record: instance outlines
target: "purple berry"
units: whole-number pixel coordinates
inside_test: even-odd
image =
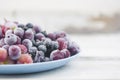
[[[55,50],[51,52],[50,56],[50,60],[54,60],[63,59],[64,58],[64,54],[58,50]]]
[[[55,32],[56,36],[56,38],[62,38],[66,37],[66,33],[63,31],[58,31],[60,32]]]
[[[28,50],[31,46],[32,48],[32,42],[28,39],[24,39],[22,42],[22,44],[28,48]]]
[[[20,47],[19,47],[15,45],[11,45],[9,48],[9,55],[12,60],[16,60],[20,58],[21,54],[21,50]]]
[[[60,51],[62,52],[60,53],[63,53],[65,58],[70,57],[70,52],[68,51],[70,50],[64,49]]]
[[[52,33],[49,33],[47,36],[52,40],[56,40],[56,34]]]
[[[46,37],[41,33],[37,33],[35,36],[36,39],[42,40],[42,38]]]
[[[71,42],[68,47],[69,52],[70,50],[71,55],[74,55],[80,52],[79,46],[74,42]]]
[[[17,40],[16,44],[21,44],[21,38],[17,36]]]
[[[14,34],[9,34],[7,35],[6,35],[4,40],[5,44],[12,45],[16,43],[17,41],[17,36]]]
[[[20,37],[21,38],[23,38],[24,34],[24,30],[21,28],[17,28],[15,29],[14,30],[14,34]]]
[[[67,47],[67,43],[64,38],[59,38],[57,39],[59,46],[59,50],[66,49]]]
[[[40,33],[42,31],[40,26],[35,25],[34,27],[33,25],[33,29],[36,33]]]
[[[30,39],[30,40],[34,39],[34,33],[32,29],[27,29],[29,30],[26,30],[24,35],[25,39]]]

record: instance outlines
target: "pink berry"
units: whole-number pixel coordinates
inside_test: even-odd
[[[27,50],[26,46],[22,45],[23,44],[19,44],[18,47],[20,47],[21,51],[21,53],[27,53]]]
[[[57,39],[59,46],[59,50],[66,49],[67,47],[67,43],[64,38],[59,38]]]
[[[63,59],[64,58],[64,54],[58,50],[55,50],[51,52],[50,56],[50,60],[54,60]]]
[[[7,50],[3,48],[0,48],[0,62],[4,62],[7,58],[8,57]]]
[[[60,51],[62,52],[60,53],[63,53],[65,58],[70,57],[70,52],[68,51],[70,50],[64,49]]]
[[[33,63],[32,57],[28,54],[21,54],[21,56],[18,60],[18,64],[26,64]]]

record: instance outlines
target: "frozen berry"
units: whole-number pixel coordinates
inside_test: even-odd
[[[18,27],[24,29],[25,25],[24,27],[24,24],[18,24]]]
[[[69,46],[68,47],[69,52],[70,50],[71,55],[75,55],[75,54],[79,53],[80,50],[78,45],[74,42],[71,42]]]
[[[31,28],[33,28],[33,24],[32,23],[28,23],[27,22],[26,27]]]
[[[11,45],[9,48],[9,55],[12,60],[16,60],[20,58],[21,54],[21,50],[20,47],[19,47],[15,45]]]
[[[32,48],[32,42],[28,39],[24,39],[22,42],[23,46],[24,45],[29,49],[31,46]]]
[[[5,33],[5,35],[13,34],[13,30],[7,30]]]
[[[64,38],[59,38],[57,39],[59,46],[59,50],[66,49],[67,47],[67,43]]]
[[[37,51],[34,59],[34,62],[43,62],[44,60],[44,53],[41,51]]]
[[[49,48],[50,48],[52,44],[52,40],[48,38],[45,38],[43,42],[46,47]]]
[[[25,39],[30,39],[30,40],[34,39],[34,33],[32,29],[29,29],[25,31],[25,36],[24,34]]]
[[[25,46],[21,44],[20,44],[16,46],[20,47],[21,51],[21,53],[27,53],[27,49],[26,46]]]
[[[9,34],[5,35],[5,36],[4,40],[5,44],[12,45],[16,43],[17,41],[17,36],[13,34]]]
[[[64,49],[60,51],[62,52],[60,53],[63,53],[65,58],[70,57],[70,52],[68,51],[70,50]]]
[[[43,51],[44,53],[48,50],[47,49],[45,45],[39,45],[38,48],[39,51]]]
[[[46,37],[47,37],[47,32],[45,31],[41,31],[42,34]]]
[[[29,54],[36,53],[37,52],[37,48],[35,47],[30,47],[28,52],[31,53]]]
[[[52,33],[49,33],[47,36],[52,40],[56,40],[56,34]]]
[[[16,43],[17,41],[17,36],[13,34],[9,34],[5,36],[4,40],[5,44],[12,45]]]
[[[51,52],[50,56],[50,60],[54,60],[63,59],[64,58],[64,54],[58,50],[55,50]]]
[[[42,31],[40,26],[35,25],[34,27],[33,25],[33,29],[36,33],[40,33]]]
[[[14,30],[14,34],[20,37],[21,38],[23,38],[24,34],[24,30],[21,28],[17,28],[15,29]]]
[[[17,36],[17,40],[16,44],[21,44],[21,38]]]
[[[60,32],[55,32],[56,36],[56,38],[62,38],[66,36],[66,33],[63,31],[58,31]]]
[[[55,50],[59,48],[59,45],[57,41],[52,41],[52,49]]]
[[[0,48],[0,62],[2,62],[6,60],[8,56],[7,51],[6,49],[2,48]]]
[[[17,63],[20,64],[28,64],[33,63],[32,57],[28,54],[21,54],[20,58],[19,58]]]
[[[35,39],[43,40],[41,39],[45,37],[42,33],[37,33],[35,36]]]

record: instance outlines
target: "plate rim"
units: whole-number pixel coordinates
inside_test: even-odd
[[[0,65],[0,67],[9,67],[7,66],[12,67],[14,67],[17,66],[15,67],[20,66],[31,66],[29,65],[33,66],[31,65],[36,65],[40,64],[38,65],[42,64],[46,64],[53,63],[57,62],[62,61],[73,58],[79,55],[79,53],[76,54],[69,57],[57,60],[50,61],[42,62],[35,63],[25,64],[4,64]]]

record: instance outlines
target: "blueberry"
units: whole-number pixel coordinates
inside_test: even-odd
[[[47,49],[45,45],[39,45],[38,48],[39,51],[43,51],[44,53],[48,50]]]
[[[46,37],[47,37],[47,32],[45,31],[40,32]]]
[[[36,56],[37,48],[35,47],[32,47],[28,49],[30,50],[28,51],[30,55],[31,53],[31,55],[34,60],[35,54]]]
[[[32,23],[28,23],[27,22],[26,27],[31,28],[33,28],[33,24]]]
[[[34,59],[34,62],[44,62],[45,60],[44,59],[45,57],[43,52],[41,51],[37,51]]]
[[[25,25],[23,24],[18,24],[19,29],[20,28],[23,28],[24,30]]]

